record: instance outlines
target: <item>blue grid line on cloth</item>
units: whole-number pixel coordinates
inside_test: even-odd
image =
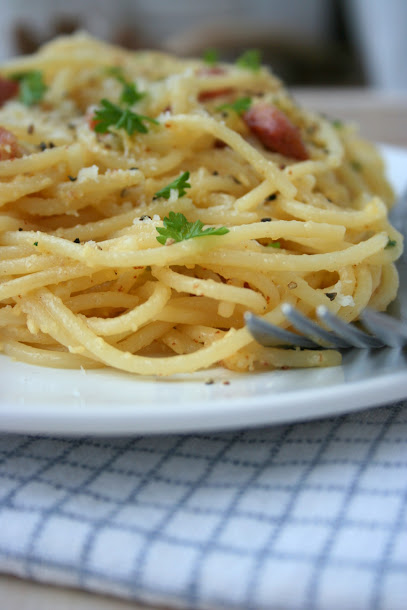
[[[248,607],[255,607],[255,599],[258,580],[260,576],[259,568],[264,561],[270,547],[274,546],[275,542],[281,534],[282,529],[291,516],[292,509],[297,500],[297,498],[307,479],[309,474],[317,463],[321,459],[330,443],[335,436],[342,423],[340,419],[333,423],[331,429],[319,444],[317,452],[301,474],[295,487],[294,488],[285,512],[281,517],[280,521],[277,528],[272,533],[258,553],[256,559],[256,564],[250,576],[246,594],[246,602]]]
[[[107,516],[100,519],[95,525],[87,538],[82,551],[80,559],[80,572],[79,581],[81,585],[86,585],[86,573],[84,567],[85,567],[90,553],[98,533],[104,527],[116,516],[120,509],[120,505],[118,503]],[[141,478],[137,485],[132,489],[127,497],[128,502],[132,501],[145,486],[158,469],[173,455],[178,446],[182,444],[183,438],[177,438],[175,437],[173,445],[171,445],[167,451],[159,453],[160,457],[159,461],[152,466]]]
[[[344,518],[349,505],[350,499],[354,495],[363,472],[376,452],[380,442],[384,438],[387,431],[395,420],[401,409],[398,405],[389,412],[387,421],[382,425],[373,439],[368,449],[364,462],[360,463],[356,471],[347,491],[344,495],[341,508],[333,525],[329,536],[313,567],[313,573],[306,592],[306,605],[312,610],[318,597],[318,591],[321,575],[329,559],[331,549],[340,530],[345,527]]]
[[[30,566],[34,553],[34,547],[41,534],[43,529],[54,513],[58,513],[60,508],[69,496],[71,492],[67,490],[58,501],[48,508],[41,511],[41,517],[37,525],[33,530],[32,534],[29,540],[26,553],[27,575],[32,576]],[[124,447],[119,450],[104,463],[91,471],[87,477],[83,479],[75,489],[75,493],[80,493],[86,486],[90,484],[99,473],[112,462],[116,459],[117,455],[126,450],[126,447],[132,445],[132,441],[128,440]],[[67,463],[67,456],[81,445],[81,440],[78,439],[72,443],[71,448],[64,451],[63,455],[59,457],[58,464],[62,465]]]
[[[220,462],[224,457],[227,451],[237,443],[244,433],[239,433],[223,445],[217,453],[213,457],[211,462],[206,466],[201,475],[187,491],[164,517],[157,526],[153,534],[154,539],[160,536],[161,538],[165,527],[176,512],[184,509],[186,501],[190,498],[196,489],[203,485],[207,477]],[[132,570],[132,579],[136,582],[141,578],[145,565],[146,557],[151,548],[150,541],[146,541],[140,553]],[[189,604],[189,599],[190,595],[187,593],[187,603]],[[199,545],[198,552],[201,552],[202,545]],[[195,561],[195,566],[197,565],[197,561]]]
[[[188,590],[188,603],[192,605],[196,604],[198,596],[199,576],[205,557],[212,552],[216,546],[216,540],[221,534],[227,522],[236,511],[236,507],[238,503],[251,484],[253,484],[257,477],[259,472],[255,470],[245,483],[245,484],[238,488],[229,505],[223,514],[221,519],[218,525],[213,532],[211,537],[207,541],[205,545],[201,550],[193,571]],[[260,466],[261,469],[273,463],[273,459],[278,453],[281,447],[289,435],[291,429],[287,428],[277,441],[270,449],[264,464]]]
[[[398,533],[407,527],[407,488],[403,495],[403,501],[401,504],[399,512],[390,533],[389,538],[382,554],[382,557],[377,568],[377,576],[374,580],[374,586],[372,596],[372,610],[377,610],[384,605],[382,603],[383,591],[383,584],[385,575],[389,573],[390,558]],[[406,570],[403,571],[407,579]],[[407,543],[407,536],[406,538],[406,545]]]
[[[376,590],[367,586],[358,599],[362,608],[365,599],[374,600],[377,608],[404,607],[407,597],[392,599],[388,575],[397,580],[407,577],[407,546],[402,546],[403,534],[406,541],[407,471],[401,425],[407,424],[407,409],[387,408],[337,419],[241,433],[107,440],[0,437],[0,519],[5,510],[12,510],[14,516],[33,514],[37,520],[22,549],[12,548],[0,531],[0,555],[6,570],[6,560],[16,560],[36,578],[44,578],[43,569],[60,570],[60,582],[70,573],[73,585],[79,580],[78,560],[87,540],[93,540],[81,568],[85,584],[98,590],[112,590],[129,597],[171,599],[175,605],[185,606],[192,583],[196,582],[196,595],[193,608],[245,607],[243,591],[247,590],[249,570],[262,548],[264,556],[256,572],[258,582],[249,596],[251,607],[306,607],[298,595],[284,600],[278,597],[282,588],[271,589],[265,582],[271,570],[279,569],[282,582],[286,574],[298,575],[299,590],[304,591],[311,581],[311,574],[329,531],[333,531],[338,510],[359,471],[358,481],[342,515],[341,530],[353,536],[363,533],[380,542],[371,557],[363,553],[339,555],[337,550],[341,534],[335,531],[335,542],[326,557],[325,571],[333,570],[344,580],[349,569],[356,571],[364,584],[374,582]],[[125,537],[137,534],[141,544],[130,552],[121,569],[111,574],[93,551],[106,549],[105,534],[115,534],[121,530]],[[48,556],[49,532],[61,519],[70,525],[83,523],[83,536],[76,552],[69,556]],[[194,551],[181,579],[174,584],[158,579],[152,559],[167,549],[174,554],[189,548]],[[220,582],[213,588],[214,559],[232,569],[238,590],[227,592]],[[291,532],[323,537],[316,544],[292,546]],[[315,607],[334,608],[325,587],[315,593]],[[130,517],[139,511],[157,513],[157,519],[148,526]],[[193,518],[199,519],[204,531],[200,536],[179,526]],[[40,505],[44,498],[33,495],[33,485],[44,485],[50,495],[46,509]],[[265,543],[264,534],[272,532],[279,523],[284,525],[271,547]],[[236,522],[253,528],[253,539],[241,532],[236,543]],[[361,512],[361,507],[373,503],[382,511],[377,516]],[[103,517],[93,518],[86,508],[90,502],[98,510],[104,510]],[[311,515],[305,511],[318,499],[323,501]],[[270,464],[270,447],[281,445]],[[141,573],[134,572],[134,566],[143,561],[147,560]],[[132,463],[143,458],[151,459],[145,466]],[[337,457],[345,449],[351,453],[348,458]],[[372,450],[377,434],[381,436]],[[246,569],[238,573],[237,565]],[[325,440],[325,453],[320,447]]]
[[[364,488],[360,487],[357,492],[361,495],[382,496],[382,497],[393,496],[398,496],[403,493],[403,488],[380,489],[374,488]],[[325,492],[342,492],[347,489],[347,485],[333,484],[318,484],[307,484],[307,489],[314,491]],[[260,490],[269,491],[277,490],[284,491],[292,491],[296,486],[292,484],[259,484],[254,482],[252,486]],[[42,476],[37,473],[36,478],[37,482],[49,483],[53,485],[56,489],[60,488],[72,492],[76,491],[77,486],[70,486],[65,483],[58,483],[49,478]],[[95,492],[85,488],[81,492],[90,498],[106,502],[111,501],[111,496],[100,492]],[[185,512],[198,513],[217,513],[217,511],[197,506],[184,507]],[[270,517],[263,515],[259,510],[257,513],[246,511],[239,511],[241,515],[251,516],[260,519],[266,519]],[[121,470],[112,468],[108,470],[113,474],[137,475],[141,473]],[[178,481],[156,475],[156,479],[165,482],[170,482],[176,485],[185,485],[185,482]],[[155,503],[137,500],[139,503],[150,507],[165,508],[166,504]],[[15,480],[15,476],[9,473],[1,472],[1,464],[0,466],[0,479],[4,480],[8,479],[11,481]],[[32,474],[21,475],[20,482],[23,484],[32,480]],[[204,486],[210,489],[224,488],[228,485],[215,484]],[[74,465],[87,470],[92,470],[91,468],[83,466],[79,464]],[[385,465],[382,463],[372,462],[373,465]],[[400,462],[392,464],[400,467]],[[331,521],[327,519],[327,524]],[[230,487],[234,487],[231,483]]]
[[[371,523],[359,522],[354,522],[344,519],[343,522],[348,529],[356,529],[377,530],[389,533],[394,534],[394,524]],[[238,544],[222,544],[213,540],[210,547],[233,554],[248,554],[252,553],[252,549]],[[119,531],[131,533],[135,533],[147,535],[151,533],[151,528],[139,526],[134,524],[125,524],[114,522],[114,528]],[[196,547],[196,543],[185,537],[160,533],[160,539],[174,545]],[[332,527],[334,523],[333,520],[301,519],[296,519],[291,517],[289,522],[295,525],[299,525],[309,526],[316,525]],[[69,519],[78,519],[78,513],[65,510],[61,510],[58,514]],[[33,508],[27,507],[18,508],[13,507],[14,511],[21,514],[22,518],[33,510]],[[80,515],[80,520],[90,525],[94,525],[94,519],[84,515]],[[397,527],[397,531],[407,531],[407,523],[400,522]],[[279,518],[270,518],[267,523],[278,525],[282,519]],[[367,565],[366,562],[351,561],[355,565]],[[372,561],[369,565],[380,565],[384,562],[376,562]],[[242,517],[252,518],[252,515],[242,515]],[[217,512],[217,516],[222,517],[221,513]],[[294,553],[289,555],[294,558]],[[257,520],[257,516],[253,519]]]
[[[348,528],[372,530],[382,530],[388,532],[393,532],[394,526],[393,522],[376,520],[348,519],[344,518],[343,522]],[[334,519],[326,518],[302,517],[302,518],[290,516],[290,523],[297,525],[318,525],[331,526],[335,523]],[[235,515],[241,518],[253,519],[261,522],[272,523],[278,523],[281,518],[273,516],[266,516],[258,512],[240,511],[236,510]],[[150,533],[150,528],[139,525],[127,525],[118,521],[114,521],[116,527],[124,531],[136,531],[140,533]],[[217,516],[221,514],[219,510],[214,510],[183,507],[183,512],[200,515],[213,515]],[[21,506],[13,506],[13,510],[17,513],[28,513],[34,511],[39,507],[34,504],[25,504]],[[168,508],[168,505],[151,502],[138,502],[139,506],[143,506],[150,509],[159,508],[157,509]],[[162,538],[175,543],[178,539],[181,544],[189,544],[186,538],[165,535],[161,534]],[[68,518],[76,518],[79,513],[72,510],[71,511],[60,507],[59,514]],[[92,517],[80,514],[81,520],[90,524],[95,524],[95,516]],[[398,522],[398,528],[400,531],[407,530],[407,523]],[[244,552],[243,548],[236,545],[236,552]],[[10,507],[8,502],[3,505]],[[397,492],[397,496],[401,495]]]

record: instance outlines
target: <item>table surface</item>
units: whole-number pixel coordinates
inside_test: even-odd
[[[346,89],[342,90],[332,89],[296,89],[292,92],[299,103],[310,109],[322,112],[339,119],[352,121],[359,124],[361,133],[365,137],[378,142],[398,146],[407,147],[407,92],[402,94],[381,93],[362,89]],[[146,606],[76,590],[40,584],[5,575],[0,575],[0,597],[2,601],[2,608],[9,610],[69,610],[73,608],[80,610],[147,610]]]

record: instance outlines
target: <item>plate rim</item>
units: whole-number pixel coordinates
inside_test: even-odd
[[[16,433],[94,435],[100,436],[169,433],[177,433],[233,429],[244,427],[258,427],[264,425],[275,425],[327,417],[380,406],[407,398],[406,370],[402,370],[374,379],[363,379],[338,385],[309,388],[287,393],[277,393],[273,396],[255,397],[248,406],[247,398],[233,398],[228,402],[222,397],[213,397],[210,411],[206,401],[197,402],[185,418],[185,406],[168,412],[168,405],[153,409],[148,405],[118,407],[98,406],[97,418],[95,413],[83,410],[76,406],[69,412],[60,412],[50,407],[43,407],[33,412],[21,409],[16,413],[13,405],[0,410],[0,431]],[[294,407],[295,417],[293,417],[293,402],[301,400],[301,410]],[[218,413],[216,409],[220,404],[222,408]],[[230,416],[235,416],[235,421],[230,421]],[[285,411],[290,404],[292,409]]]

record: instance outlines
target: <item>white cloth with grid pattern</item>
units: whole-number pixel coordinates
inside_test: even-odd
[[[407,403],[341,417],[294,425],[229,433],[107,439],[80,439],[0,435],[0,571],[50,583],[70,585],[152,603],[188,609],[240,608],[245,609],[407,609]]]

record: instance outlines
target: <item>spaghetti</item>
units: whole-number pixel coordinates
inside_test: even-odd
[[[388,222],[387,213],[393,194],[384,176],[383,163],[375,148],[360,138],[353,128],[300,109],[279,81],[267,68],[240,62],[233,65],[181,59],[154,52],[127,52],[82,34],[55,40],[34,55],[11,61],[0,70],[0,339],[2,352],[21,361],[45,366],[68,368],[108,366],[143,375],[168,375],[220,365],[241,372],[258,368],[338,365],[341,356],[335,351],[290,350],[258,346],[244,327],[244,311],[251,311],[284,328],[289,324],[281,313],[281,304],[289,301],[310,317],[321,303],[345,320],[354,321],[365,306],[384,310],[397,294],[398,279],[394,264],[402,250],[402,237]]]

